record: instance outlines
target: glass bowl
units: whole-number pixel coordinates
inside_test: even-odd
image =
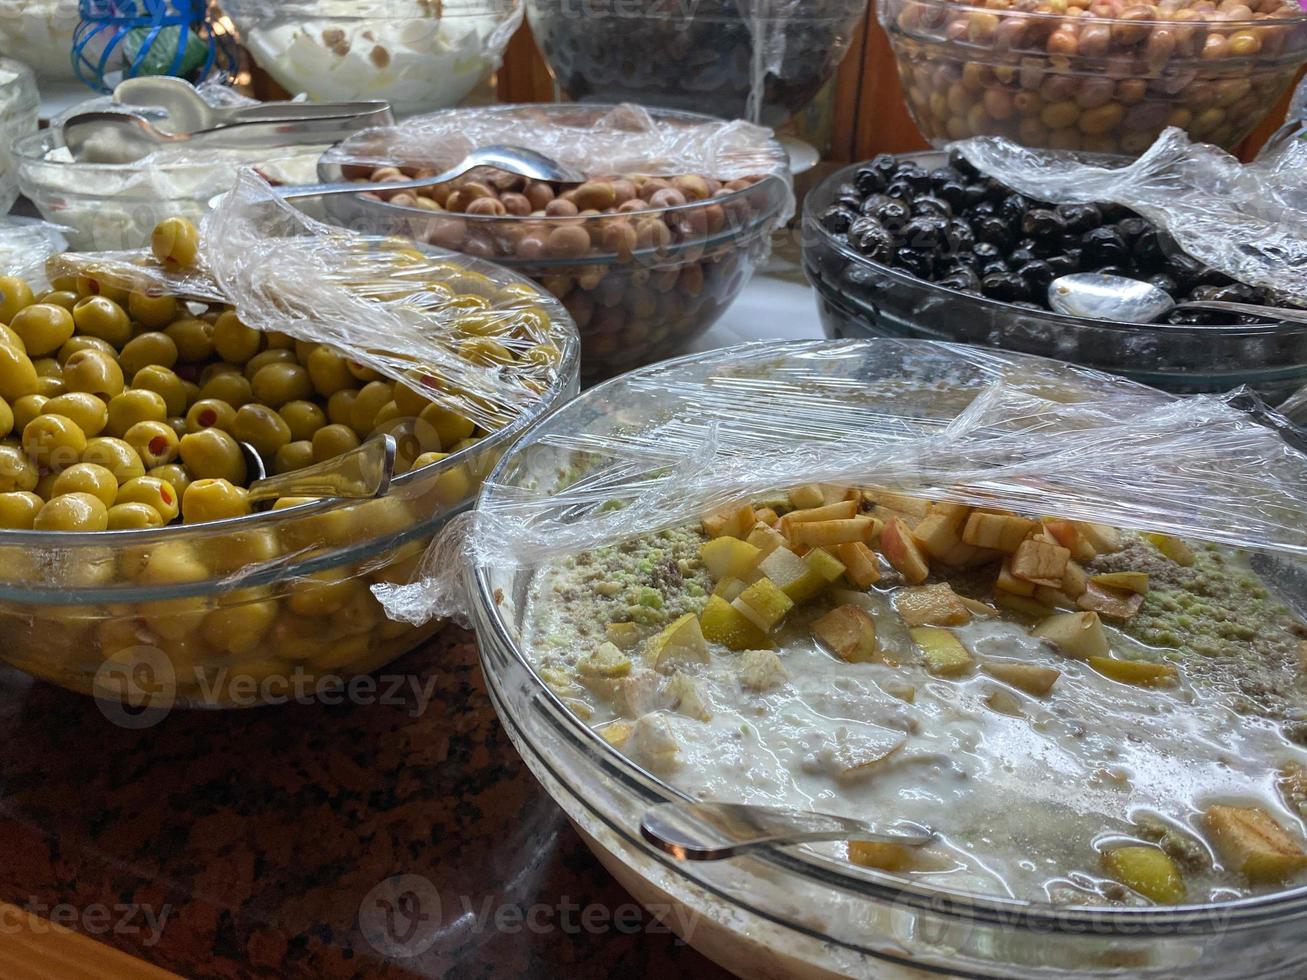
[[[1083,318],[1024,308],[931,283],[865,258],[838,240],[819,223],[818,216],[833,203],[837,190],[861,165],[855,165],[836,172],[808,194],[803,210],[803,266],[818,295],[819,311],[827,337],[854,339],[879,335],[970,343],[1064,360],[1103,370],[1174,393],[1222,393],[1246,384],[1276,405],[1307,383],[1307,324],[1200,325],[1135,324]],[[944,165],[944,154],[908,154],[928,168]]]
[[[0,54],[15,58],[31,66],[38,76],[47,80],[72,81],[76,79],[71,54],[74,34],[80,19],[78,0],[13,0],[0,4]]]
[[[19,138],[37,131],[39,123],[39,98],[33,72],[24,64],[6,57],[0,57],[0,215],[6,214],[18,197],[17,168],[9,150]]]
[[[386,100],[398,116],[456,105],[498,68],[506,45],[522,21],[522,0],[295,0],[270,4],[261,0],[225,0],[222,4],[255,62],[291,94],[305,93],[313,101]]]
[[[1295,5],[1269,0],[1215,4],[1173,1],[1155,6],[1111,0],[1077,4],[1054,0],[1032,5],[975,5],[949,0],[887,0],[879,5],[879,18],[889,36],[909,110],[925,138],[935,145],[978,135],[1003,135],[1025,145],[1137,156],[1147,149],[1166,126],[1180,127],[1195,139],[1229,149],[1239,143],[1273,107],[1307,57],[1307,19]]]
[[[507,426],[447,458],[396,477],[384,497],[367,501],[323,500],[231,520],[147,530],[82,533],[0,530],[0,660],[69,689],[113,699],[142,693],[136,680],[143,669],[172,704],[190,707],[245,707],[285,700],[324,682],[335,683],[374,670],[418,645],[439,627],[433,623],[420,628],[388,620],[368,587],[377,582],[405,583],[437,530],[469,505],[479,485],[507,448],[532,423],[570,399],[578,390],[579,345],[574,326],[560,303],[510,272],[460,255],[458,263],[502,286],[513,285],[537,292],[561,353],[554,382],[528,411]]]
[[[869,976],[907,980],[936,975],[1032,980],[1114,976],[1166,980],[1182,975],[1198,980],[1299,977],[1307,966],[1299,922],[1307,910],[1307,888],[1215,905],[1139,908],[1069,907],[964,893],[849,865],[810,848],[775,849],[720,862],[680,862],[645,841],[638,825],[649,806],[686,798],[670,785],[638,766],[593,731],[535,672],[520,644],[527,594],[535,570],[482,565],[467,573],[487,688],[509,735],[531,770],[560,805],[602,862],[632,894],[699,951],[740,976],[797,977]],[[522,490],[561,489],[585,481],[589,448],[646,420],[686,410],[676,383],[729,377],[722,387],[762,390],[813,349],[821,349],[836,381],[855,393],[879,381],[903,379],[902,395],[866,407],[868,412],[899,418],[922,434],[946,425],[971,397],[952,395],[996,377],[991,368],[958,369],[959,359],[935,345],[881,340],[834,346],[820,342],[757,345],[685,357],[625,375],[592,389],[531,429],[507,454],[484,488],[477,506],[489,510]],[[1022,357],[1023,379],[1064,388],[1118,386],[1064,364]]]
[[[485,258],[537,281],[563,302],[577,323],[583,345],[582,380],[600,379],[677,353],[712,326],[736,297],[769,250],[772,236],[791,200],[788,181],[773,175],[723,196],[663,209],[577,217],[489,216],[434,211],[363,196],[337,196],[323,199],[329,215],[339,224],[369,234],[397,234]],[[325,153],[318,172],[324,182],[364,176],[339,162],[356,152],[366,156],[366,132]],[[557,228],[580,226],[588,232],[591,244],[583,256],[552,254],[548,244]],[[584,127],[613,106],[531,106],[530,108]],[[616,249],[610,236],[617,225],[651,235]],[[655,119],[703,123],[705,115],[654,110]],[[479,111],[520,112],[520,105]],[[777,142],[771,147],[778,160],[785,159]],[[530,242],[544,245],[524,256]]]
[[[562,90],[574,101],[629,102],[702,112],[725,118],[746,118],[774,127],[804,109],[841,63],[866,12],[863,0],[807,0],[803,3],[763,4],[758,0],[709,0],[689,5],[662,0],[596,0],[527,0],[527,17],[538,44]],[[762,85],[755,93],[755,80],[761,76]]]
[[[156,151],[148,160],[130,164],[100,164],[74,161],[48,128],[19,140],[13,147],[20,189],[48,221],[65,227],[70,245],[78,251],[127,250],[147,245],[152,230],[163,218],[179,216],[197,223],[208,213],[211,198],[232,188],[240,166],[253,165],[272,183],[307,183],[313,180],[315,163],[323,148],[301,146],[252,150],[209,149],[202,153],[168,150]]]

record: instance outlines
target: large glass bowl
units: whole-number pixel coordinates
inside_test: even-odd
[[[6,0],[0,4],[0,53],[28,64],[43,80],[75,81],[71,52],[74,34],[80,19],[78,0]]]
[[[313,101],[387,100],[398,116],[457,105],[499,66],[507,42],[522,21],[522,0],[222,0],[221,6],[238,30],[242,42],[259,66],[291,94],[306,93]]]
[[[708,0],[691,4],[651,0],[527,0],[527,16],[537,43],[563,91],[575,101],[630,102],[703,112],[725,118],[748,118],[774,127],[804,108],[839,66],[867,10],[864,0],[805,0],[801,3],[775,3],[770,0]]]
[[[1307,383],[1307,325],[1290,323],[1208,326],[1128,323],[1082,318],[1020,307],[924,281],[906,272],[869,260],[841,242],[822,226],[818,216],[833,203],[840,185],[850,180],[858,165],[836,172],[808,194],[803,209],[803,259],[805,271],[817,292],[820,314],[827,337],[844,338],[888,336],[972,343],[1078,363],[1176,393],[1224,392],[1244,384],[1255,388],[1270,404],[1277,404]],[[943,153],[908,155],[930,169],[946,162]]]
[[[670,785],[640,768],[588,727],[536,674],[520,645],[525,603],[534,570],[478,565],[468,575],[488,692],[518,751],[608,869],[664,922],[704,954],[741,976],[796,977],[860,976],[906,980],[938,975],[1030,980],[1100,977],[1209,980],[1297,977],[1307,970],[1301,923],[1307,912],[1307,888],[1209,906],[1092,909],[971,895],[855,867],[806,848],[772,850],[720,862],[680,862],[643,840],[639,819],[651,805],[685,798]],[[823,342],[770,345],[768,360],[754,356],[747,371],[732,349],[682,358],[628,374],[592,389],[530,430],[505,457],[485,487],[477,506],[490,509],[519,489],[560,489],[586,479],[588,446],[654,417],[670,418],[680,409],[675,383],[729,375],[731,387],[761,390],[816,346],[854,402],[868,384],[901,378],[901,394],[865,409],[904,420],[905,429],[925,433],[946,425],[970,398],[957,393],[993,377],[974,362],[972,375],[940,346],[882,341],[843,344],[838,359]],[[1077,368],[1028,357],[1024,376],[1063,388],[1104,384]]]
[[[770,248],[771,236],[790,202],[789,182],[774,175],[727,195],[677,207],[615,215],[601,214],[586,217],[489,216],[436,212],[358,196],[336,196],[323,199],[328,213],[340,225],[369,234],[397,234],[486,258],[536,281],[561,300],[576,321],[583,346],[582,378],[589,383],[678,353],[713,325],[737,296]],[[522,242],[530,237],[547,243],[555,229],[576,224],[588,231],[592,246],[583,257],[522,256]],[[673,231],[665,244],[620,251],[608,246],[607,230],[617,222],[634,226],[649,219]],[[367,132],[328,151],[318,168],[322,181],[339,181],[350,175],[340,162],[356,155],[370,157]],[[565,125],[587,126],[614,106],[530,106],[557,118]],[[704,115],[654,110],[656,120],[710,121]],[[518,112],[521,106],[504,106],[476,112]],[[776,160],[784,160],[784,150],[775,142],[772,148]]]
[[[0,56],[0,215],[6,214],[19,196],[17,170],[10,149],[20,137],[36,132],[39,122],[39,98],[33,73],[25,64]]]
[[[1049,5],[989,5],[943,0],[884,0],[878,5],[880,20],[889,36],[910,111],[923,135],[935,145],[976,135],[1003,135],[1025,145],[1137,156],[1150,146],[1166,126],[1180,127],[1195,139],[1230,149],[1242,140],[1273,107],[1307,57],[1307,19],[1293,4],[1179,3],[1155,6],[1112,1],[1091,4],[1063,4],[1059,14]]]
[[[368,587],[377,582],[405,583],[437,530],[468,505],[507,447],[532,424],[578,391],[579,344],[573,323],[561,304],[542,292],[536,302],[549,315],[553,337],[561,352],[553,384],[528,411],[507,426],[443,460],[394,478],[385,497],[361,502],[323,500],[231,520],[150,530],[79,533],[0,530],[0,660],[67,688],[111,699],[142,694],[135,680],[144,669],[174,705],[216,708],[274,703],[315,687],[323,677],[334,683],[372,671],[413,648],[438,628],[437,623],[418,628],[388,620]],[[500,285],[532,286],[512,273],[460,256],[456,260]]]

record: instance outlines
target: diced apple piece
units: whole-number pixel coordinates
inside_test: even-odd
[[[746,539],[748,543],[759,549],[760,556],[764,557],[777,548],[787,546],[787,540],[781,533],[774,528],[760,522],[756,524]]]
[[[634,729],[634,724],[621,720],[615,720],[596,729],[606,742],[616,747],[620,748],[629,740]]]
[[[1038,585],[1044,585],[1059,589],[1071,556],[1069,550],[1061,546],[1032,538],[1021,542],[1013,556],[1011,563],[1011,574],[1016,577]]]
[[[1174,905],[1183,902],[1186,896],[1186,887],[1179,869],[1172,858],[1159,848],[1146,845],[1131,845],[1115,848],[1104,854],[1103,863],[1109,874],[1116,880],[1159,905]]]
[[[1096,612],[1108,618],[1126,620],[1137,614],[1144,601],[1144,596],[1134,592],[1123,592],[1104,588],[1091,580],[1086,590],[1076,601],[1078,606],[1082,609]]]
[[[1062,584],[1062,591],[1073,599],[1079,598],[1087,589],[1090,579],[1083,567],[1074,561],[1070,561],[1064,574]]]
[[[669,667],[677,662],[708,662],[710,657],[705,638],[698,620],[692,613],[687,613],[673,622],[649,640],[645,650],[646,661],[659,670]]]
[[[855,518],[796,523],[788,527],[787,535],[792,544],[814,547],[865,541],[871,530],[872,520],[865,517],[853,517]]]
[[[1013,575],[1011,569],[1011,559],[1009,556],[1001,565],[994,587],[996,591],[1013,595],[1030,597],[1034,596],[1036,587],[1033,583],[1018,578]]]
[[[1098,614],[1091,612],[1054,614],[1040,622],[1032,631],[1032,635],[1049,641],[1067,656],[1077,659],[1088,659],[1092,657],[1105,657],[1108,653],[1108,641]]]
[[[725,507],[706,515],[702,519],[702,525],[705,535],[711,538],[726,536],[743,539],[757,522],[753,506],[746,504]]]
[[[1211,842],[1226,868],[1241,874],[1255,882],[1276,882],[1307,868],[1307,854],[1300,843],[1281,827],[1271,815],[1261,808],[1216,805],[1209,808],[1205,816],[1205,822]]]
[[[1013,716],[1022,716],[1021,700],[1007,690],[1001,689],[996,689],[989,692],[984,699],[987,706],[992,710],[998,713]]]
[[[638,718],[635,723],[632,735],[633,744],[647,766],[657,772],[673,770],[678,764],[679,744],[663,712],[649,712]]]
[[[885,525],[880,537],[881,549],[887,559],[903,576],[909,584],[918,584],[924,582],[929,575],[929,568],[916,543],[908,526],[900,518],[894,518]]]
[[[779,521],[779,517],[775,510],[769,507],[764,507],[755,509],[755,516],[758,523],[773,527]]]
[[[959,541],[950,551],[939,559],[942,563],[953,568],[966,569],[978,567],[993,563],[1004,557],[1004,553],[990,549],[978,548]]]
[[[862,779],[873,773],[898,752],[906,742],[906,738],[887,731],[888,741],[879,741],[868,744],[847,745],[838,753],[840,757],[838,777],[845,780],[855,780]]]
[[[822,483],[820,487],[822,491],[824,502],[828,504],[851,501],[860,506],[862,497],[859,489],[843,484]]]
[[[845,567],[845,575],[856,588],[866,589],[879,580],[880,576],[879,566],[874,552],[863,542],[833,545],[829,550]]]
[[[1034,664],[1003,661],[988,661],[980,667],[985,673],[1026,693],[1039,697],[1047,696],[1055,683],[1061,676],[1061,672],[1055,669]]]
[[[664,690],[664,695],[669,699],[672,709],[682,714],[700,721],[710,721],[712,717],[711,706],[697,678],[678,670],[669,680]]]
[[[794,605],[790,598],[775,585],[769,578],[763,577],[745,589],[741,593],[731,604],[763,631],[770,631],[787,615]]]
[[[1159,533],[1146,533],[1142,536],[1161,553],[1175,563],[1184,567],[1191,567],[1196,562],[1196,556],[1187,543],[1175,536]]]
[[[737,661],[736,669],[742,686],[746,689],[760,692],[769,690],[785,683],[787,679],[787,673],[779,657],[773,650],[744,650]]]
[[[1089,541],[1081,534],[1078,526],[1074,522],[1057,520],[1047,520],[1043,523],[1045,528],[1059,544],[1069,550],[1072,558],[1078,561],[1090,561],[1097,556],[1097,551]]]
[[[770,579],[793,599],[790,588],[810,573],[811,569],[802,559],[787,547],[778,547],[772,551],[758,563],[757,570],[760,574]]]
[[[577,663],[577,672],[583,676],[601,678],[620,678],[630,674],[633,665],[631,659],[621,650],[610,642],[603,642]]]
[[[1036,522],[1017,516],[1002,515],[979,511],[973,511],[968,517],[961,536],[963,542],[978,547],[1010,553],[1016,552],[1021,544],[1036,526]]]
[[[1056,589],[1045,586],[1036,586],[1034,598],[1040,603],[1054,609],[1074,610],[1078,608],[1076,601],[1060,589]]]
[[[1124,592],[1129,592],[1147,596],[1149,589],[1149,575],[1144,572],[1117,572],[1113,573],[1102,573],[1094,575],[1091,580],[1095,584],[1106,589]]]
[[[848,859],[851,863],[864,867],[893,872],[898,872],[911,869],[914,865],[914,856],[913,849],[901,844],[861,841],[848,841]]]
[[[858,516],[858,501],[849,500],[820,506],[792,511],[780,519],[782,532],[788,534],[790,528],[797,524],[850,519]]]
[[[846,573],[846,567],[836,557],[824,549],[816,548],[803,557],[803,561],[827,584],[833,583]]]
[[[971,612],[946,582],[933,585],[898,590],[894,595],[894,603],[897,611],[907,626],[952,626],[963,625],[971,621]]]
[[[930,504],[928,511],[928,516],[943,516],[950,520],[955,528],[960,532],[972,510],[970,505],[946,501],[935,501]]]
[[[843,659],[850,662],[870,662],[878,659],[879,647],[874,620],[862,609],[850,603],[838,607],[814,621],[811,626],[812,633]]]
[[[909,631],[914,642],[922,649],[925,665],[930,672],[939,676],[950,677],[959,675],[971,669],[974,663],[972,655],[962,644],[955,634],[946,629],[931,627],[916,627]]]
[[[1041,619],[1048,616],[1053,610],[1049,607],[1045,606],[1033,598],[1014,594],[1003,591],[995,591],[994,596],[994,602],[1000,607],[1032,618]]]
[[[806,484],[790,490],[788,496],[791,507],[797,510],[815,508],[823,505],[825,500],[824,494],[819,484]]]
[[[920,519],[928,514],[932,505],[928,499],[903,494],[891,491],[879,489],[870,491],[877,504],[905,515]]]
[[[979,600],[964,596],[959,596],[959,601],[974,615],[990,618],[997,616],[999,612],[992,606]]]
[[[767,635],[730,603],[720,596],[710,596],[700,617],[700,627],[705,640],[723,645],[732,650],[761,649],[769,646]]]
[[[1092,545],[1098,554],[1108,554],[1118,552],[1125,546],[1120,531],[1113,527],[1099,523],[1083,522],[1076,522],[1081,535]]]
[[[728,577],[720,580],[714,587],[712,594],[719,596],[729,602],[733,601],[747,588],[747,583],[738,578]]]
[[[605,628],[607,640],[623,651],[633,648],[640,640],[640,628],[634,623],[608,623]]]
[[[913,536],[920,547],[936,560],[942,560],[961,543],[956,523],[949,515],[932,513],[923,519],[913,530]]]
[[[706,542],[700,547],[700,557],[709,572],[716,581],[727,577],[744,578],[755,566],[762,556],[761,549],[739,538],[722,536]]]
[[[1139,686],[1154,687],[1169,685],[1177,679],[1178,671],[1174,666],[1138,660],[1122,660],[1099,656],[1092,656],[1087,659],[1091,667],[1101,674],[1117,682]]]
[[[889,695],[910,704],[915,702],[916,686],[900,681],[886,681],[880,683],[881,688]]]

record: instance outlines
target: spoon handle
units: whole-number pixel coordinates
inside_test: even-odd
[[[641,831],[646,840],[681,860],[712,861],[724,859],[765,846],[854,839],[916,847],[922,846],[934,839],[934,832],[927,827],[904,821],[886,829],[860,820],[782,807],[759,806],[745,804],[673,802],[656,805],[645,812],[641,822]]]
[[[1287,322],[1307,323],[1307,310],[1299,310],[1254,304],[1209,300],[1190,300],[1177,304],[1176,310],[1194,309],[1204,309],[1249,314]]]
[[[387,434],[368,440],[358,447],[329,460],[294,471],[260,480],[250,485],[248,493],[251,502],[287,497],[368,499],[383,496],[388,490],[394,470],[396,446],[393,436]]]
[[[308,197],[330,196],[346,194],[358,194],[366,192],[388,192],[419,189],[437,185],[453,179],[464,173],[473,166],[464,162],[445,172],[426,178],[404,181],[379,183],[333,182],[315,184],[278,186],[271,188],[272,192],[285,201]]]

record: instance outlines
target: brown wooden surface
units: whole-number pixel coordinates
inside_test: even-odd
[[[0,902],[0,976],[7,980],[177,980],[177,976],[91,938],[5,902]]]

